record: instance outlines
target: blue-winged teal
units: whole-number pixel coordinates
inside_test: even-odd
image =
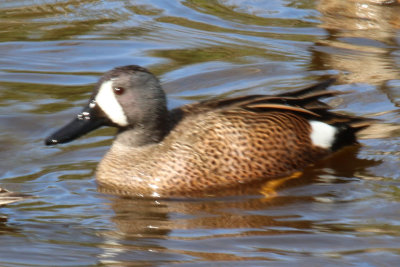
[[[31,198],[31,196],[19,193],[14,193],[2,188],[0,188],[0,206],[23,200],[29,198]]]
[[[168,111],[166,105],[166,98],[157,78],[147,70],[139,66],[131,65],[116,68],[104,74],[97,84],[88,104],[74,120],[50,136],[46,140],[47,145],[69,142],[103,125],[118,127],[118,132],[111,148],[98,165],[96,177],[101,186],[144,195],[176,195],[236,186],[240,184],[258,180],[286,176],[309,165],[343,146],[356,143],[355,133],[366,126],[361,118],[342,115],[329,111],[330,107],[318,99],[337,95],[341,92],[324,90],[334,81],[332,79],[298,91],[271,96],[261,95],[254,95],[217,100],[210,100],[184,106]]]

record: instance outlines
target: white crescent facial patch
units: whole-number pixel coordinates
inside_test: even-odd
[[[112,84],[113,84],[112,79],[103,83],[100,87],[98,93],[95,98],[97,105],[103,110],[110,120],[120,126],[128,126],[128,121],[123,109],[116,98],[115,93],[114,95]]]

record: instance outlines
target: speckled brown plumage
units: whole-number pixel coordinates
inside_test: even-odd
[[[276,111],[266,113],[260,117],[260,113],[239,110],[213,111],[185,117],[170,133],[163,141],[157,144],[136,148],[131,148],[119,145],[117,141],[99,164],[96,175],[99,182],[104,185],[120,188],[124,190],[137,192],[144,195],[156,193],[161,195],[170,194],[178,194],[190,191],[201,191],[230,186],[235,186],[240,183],[246,183],[263,178],[272,178],[287,175],[296,170],[303,168],[317,159],[328,154],[326,150],[312,146],[309,136],[309,126],[306,119],[291,113],[284,113]]]
[[[88,118],[106,120],[106,125],[117,126],[119,131],[111,148],[98,165],[96,178],[102,186],[139,195],[166,196],[187,194],[237,186],[244,183],[286,176],[309,165],[343,146],[356,143],[355,133],[367,125],[363,118],[341,115],[330,111],[328,105],[320,101],[321,98],[335,96],[341,92],[324,90],[335,80],[329,80],[301,90],[274,96],[254,95],[218,100],[210,100],[185,106],[166,112],[164,96],[156,78],[148,72],[133,65],[114,69],[102,77],[90,101],[90,108],[86,108],[81,114],[93,116]],[[118,94],[115,99],[121,106],[129,125],[118,125],[117,119],[107,118],[108,114],[95,97],[104,81],[112,81],[114,89],[118,85]],[[312,129],[310,120],[326,123],[335,127],[335,138],[329,148],[315,145],[310,136]],[[71,133],[71,123],[48,138],[46,144],[52,144],[69,141],[99,126],[78,126],[85,129],[78,133]],[[120,95],[121,88],[128,92],[124,95]],[[85,123],[78,115],[80,125]],[[68,136],[61,136],[67,130]]]

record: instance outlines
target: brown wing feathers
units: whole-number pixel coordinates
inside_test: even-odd
[[[294,91],[271,96],[267,95],[252,95],[236,97],[220,100],[207,100],[199,103],[187,105],[181,108],[181,111],[191,113],[203,112],[208,110],[223,109],[227,109],[231,110],[236,108],[240,108],[259,113],[266,112],[273,110],[279,110],[283,112],[291,112],[298,113],[304,116],[316,119],[333,125],[340,124],[348,124],[357,131],[368,126],[371,121],[363,118],[336,113],[330,111],[331,107],[327,104],[319,100],[347,93],[346,92],[325,90],[336,81],[332,78],[325,81],[321,82],[309,87]]]

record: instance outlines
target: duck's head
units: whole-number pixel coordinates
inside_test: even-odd
[[[85,134],[102,126],[113,126],[118,128],[122,131],[126,129],[133,129],[137,128],[155,132],[160,132],[159,128],[163,128],[166,123],[168,112],[166,108],[166,98],[164,93],[157,78],[146,69],[135,65],[129,65],[112,69],[103,75],[97,84],[93,93],[88,103],[78,115],[71,122],[49,136],[45,141],[45,145],[52,145],[69,142]]]

